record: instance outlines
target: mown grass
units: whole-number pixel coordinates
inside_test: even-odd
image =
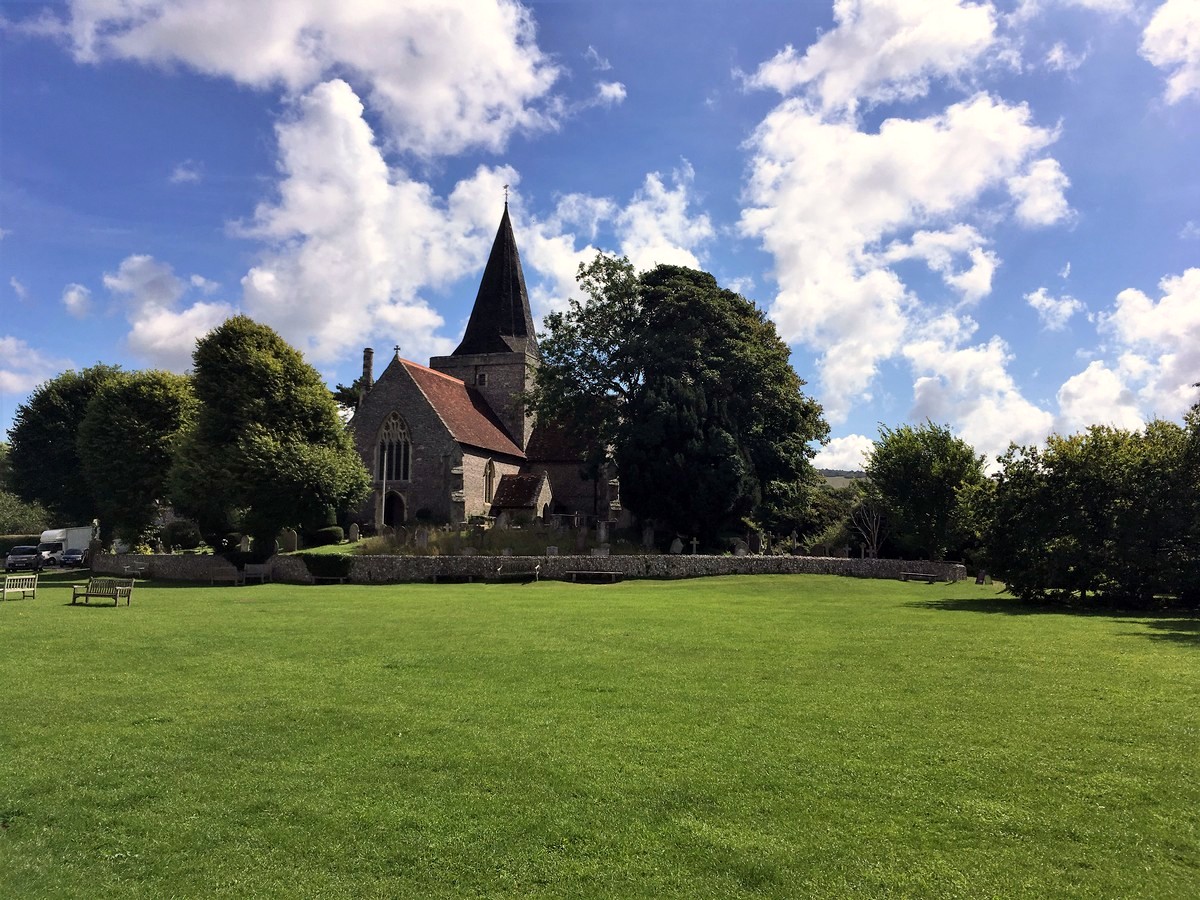
[[[11,897],[1015,897],[1193,897],[1200,891],[1200,633],[1193,619],[1033,613],[976,585],[934,586],[819,577],[746,577],[608,586],[568,585],[137,587],[131,608],[71,608],[64,575],[57,586],[0,607],[0,654],[6,673],[0,720],[0,886]]]

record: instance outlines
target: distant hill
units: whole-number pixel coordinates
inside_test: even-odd
[[[864,472],[856,470],[819,469],[818,472],[832,488],[843,488],[858,480],[864,479],[866,475]]]

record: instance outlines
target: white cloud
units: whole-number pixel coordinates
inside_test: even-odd
[[[965,345],[977,328],[972,320],[946,313],[925,325],[921,337],[906,344],[904,351],[917,377],[914,386],[914,402],[910,419],[952,423],[960,437],[990,459],[1003,452],[1010,442],[1039,443],[1049,434],[1053,423],[1052,416],[1023,397],[1007,369],[1012,357],[1006,343],[996,335],[983,344]]]
[[[173,184],[177,184],[198,183],[202,177],[202,169],[200,165],[189,159],[176,165],[169,176],[168,181]]]
[[[234,314],[235,310],[227,303],[196,303],[183,309],[178,308],[190,285],[177,276],[170,265],[147,255],[131,255],[122,261],[116,273],[105,273],[102,280],[107,289],[125,302],[127,318],[132,326],[126,341],[130,351],[155,366],[176,371],[189,369],[196,340]]]
[[[72,283],[65,288],[62,295],[62,301],[68,313],[76,318],[84,318],[90,313],[92,304],[92,295],[90,289],[85,286],[76,283]]]
[[[612,66],[608,59],[601,56],[594,46],[589,45],[584,55],[584,57],[595,71],[606,71],[611,70]]]
[[[205,294],[211,294],[218,290],[220,286],[218,282],[212,281],[197,274],[192,274],[189,279],[189,284],[198,289]]]
[[[748,86],[774,89],[787,96],[800,88],[810,88],[824,110],[855,109],[860,100],[875,101],[911,98],[927,94],[930,78],[956,75],[975,63],[995,43],[995,12],[990,3],[976,4],[950,0],[834,0],[835,28],[821,36],[801,57],[790,45],[745,80]]]
[[[1054,71],[1073,72],[1080,68],[1090,53],[1086,49],[1077,54],[1072,54],[1061,40],[1054,44],[1048,52],[1045,58],[1045,66]]]
[[[10,335],[0,335],[0,395],[8,397],[25,395],[37,386],[73,366],[69,359],[51,356],[31,346],[23,339]]]
[[[1155,12],[1143,33],[1140,51],[1143,56],[1159,69],[1170,70],[1167,80],[1166,101],[1173,104],[1193,95],[1200,97],[1200,4],[1193,0],[1166,0]]]
[[[1200,268],[1190,268],[1180,275],[1163,278],[1158,285],[1162,295],[1157,301],[1136,289],[1126,289],[1117,295],[1113,312],[1101,317],[1100,329],[1112,334],[1127,353],[1145,361],[1145,366],[1130,375],[1141,384],[1139,396],[1144,409],[1152,415],[1174,417],[1181,415],[1195,400],[1195,392],[1191,387],[1200,377],[1200,303]]]
[[[159,65],[183,64],[206,74],[225,77],[256,88],[281,86],[291,92],[300,92],[336,73],[361,85],[364,96],[385,122],[392,144],[424,156],[458,153],[471,146],[500,150],[513,132],[553,128],[557,125],[558,102],[548,94],[560,71],[538,48],[532,14],[515,0],[356,0],[352,3],[331,3],[324,0],[256,0],[252,3],[232,3],[227,0],[73,0],[65,27],[78,61],[124,59]]]
[[[706,214],[693,215],[690,210],[694,170],[685,160],[680,168],[672,172],[670,188],[665,184],[660,173],[651,173],[646,176],[642,187],[616,218],[616,228],[622,251],[639,270],[647,270],[658,264],[670,264],[701,268],[696,252],[715,233],[710,220]]]
[[[818,451],[812,462],[813,466],[818,469],[829,469],[854,471],[864,469],[867,459],[874,448],[874,442],[871,438],[858,434],[853,434],[834,438]]]
[[[1023,296],[1026,301],[1037,313],[1045,330],[1054,331],[1062,330],[1073,314],[1085,310],[1084,304],[1068,294],[1057,298],[1050,295],[1045,287],[1040,287],[1035,291]]]
[[[1135,393],[1125,384],[1128,373],[1112,370],[1101,361],[1092,361],[1084,371],[1069,378],[1058,391],[1059,414],[1055,430],[1064,435],[1076,433],[1093,424],[1102,424],[1125,429],[1140,429],[1144,423],[1139,411]]]
[[[1059,277],[1065,280],[1065,279],[1069,278],[1071,271],[1071,264],[1069,260],[1065,265],[1063,269],[1059,271]]]
[[[1179,234],[1180,239],[1189,240],[1200,239],[1200,225],[1190,220],[1185,223]]]
[[[12,276],[9,283],[18,300],[22,302],[26,302],[28,298],[28,289],[21,281],[14,276]]]
[[[967,225],[929,229],[973,212],[987,194],[1002,188],[1057,136],[1054,131],[1034,125],[1026,105],[1010,105],[982,93],[923,120],[887,119],[875,134],[861,131],[852,121],[828,121],[801,99],[784,100],[759,126],[748,145],[753,154],[740,229],[758,238],[773,256],[780,290],[770,311],[786,341],[806,343],[820,351],[820,397],[832,421],[840,421],[856,398],[866,396],[879,362],[899,353],[910,320],[922,303],[875,248],[887,240],[910,256],[920,256],[968,301],[987,293],[998,260],[983,247],[984,238]],[[953,263],[964,251],[970,267]]]
[[[1032,163],[1024,174],[1014,175],[1008,179],[1009,190],[1017,201],[1016,216],[1021,223],[1033,227],[1044,227],[1064,221],[1072,214],[1064,193],[1070,182],[1057,161],[1051,158],[1044,158]]]
[[[626,98],[627,94],[625,85],[620,82],[599,82],[597,85],[597,101],[602,105],[611,106],[621,104]]]

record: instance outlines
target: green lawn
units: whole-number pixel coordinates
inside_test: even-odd
[[[129,608],[72,608],[62,583],[0,606],[0,895],[7,897],[1181,897],[1200,897],[1200,626],[1194,618],[1030,613],[986,587],[784,576],[586,585],[139,587]]]

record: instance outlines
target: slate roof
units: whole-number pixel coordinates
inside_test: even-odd
[[[492,502],[492,509],[534,509],[542,484],[546,479],[545,474],[503,474],[499,481]]]
[[[583,447],[574,443],[568,436],[563,428],[554,422],[538,422],[531,435],[526,448],[526,456],[532,462],[580,462],[586,453]]]
[[[463,444],[523,459],[525,455],[509,436],[481,394],[461,380],[407,360],[399,361],[457,442]]]
[[[539,355],[524,277],[506,202],[502,219],[483,273],[478,293],[462,340],[451,356],[475,354],[530,351],[535,357]]]

